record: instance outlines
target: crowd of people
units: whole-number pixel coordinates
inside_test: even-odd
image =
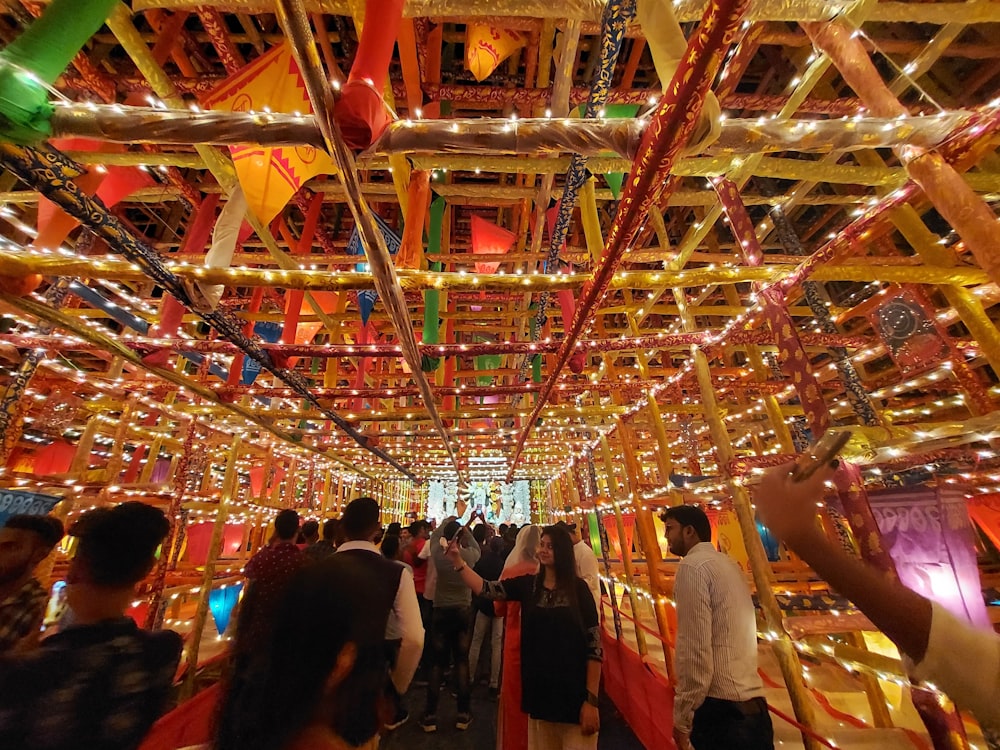
[[[497,747],[506,750],[595,750],[598,741],[602,643],[596,556],[572,524],[493,528],[480,519],[382,525],[377,501],[360,497],[349,504],[340,519],[303,523],[294,509],[278,512],[271,540],[245,564],[246,588],[237,613],[234,640],[208,750],[339,750],[378,747],[380,737],[409,721],[407,691],[425,687],[421,729],[435,733],[447,722],[460,732],[473,723],[471,693],[481,666],[490,697],[497,699]],[[171,526],[161,511],[137,501],[86,512],[68,529],[74,552],[64,581],[68,608],[55,629],[38,638],[48,594],[33,572],[65,535],[62,523],[50,517],[14,516],[0,530],[0,748],[134,750],[166,706],[181,654],[182,639],[170,630],[142,631],[126,613],[139,584],[151,571]],[[677,617],[673,737],[678,750],[773,749],[773,730],[758,671],[755,612],[746,577],[730,558],[713,547],[708,516],[697,506],[679,505],[661,512],[670,552],[680,558],[674,589]],[[768,527],[898,644],[916,678],[932,681],[979,718],[991,749],[1000,748],[1000,637],[976,630],[830,543],[816,523],[814,499],[822,493],[823,472],[801,483],[784,467],[768,471],[756,494],[758,509]],[[439,697],[453,686],[457,711],[444,722]]]

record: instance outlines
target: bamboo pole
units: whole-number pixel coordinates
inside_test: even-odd
[[[634,593],[635,578],[634,567],[632,562],[631,551],[627,545],[619,498],[621,493],[614,471],[615,464],[612,459],[609,442],[603,431],[600,438],[602,457],[609,486],[610,498],[620,543],[622,567],[627,581],[625,592],[628,597],[633,620],[633,627],[639,656],[645,656],[648,652],[645,634],[639,626],[640,612],[638,605],[638,598]],[[613,595],[614,582],[612,578],[609,582],[609,588]]]
[[[651,593],[653,597],[653,610],[661,638],[661,646],[667,675],[671,682],[677,681],[669,644],[675,642],[666,600],[667,588],[660,566],[662,560],[651,510],[642,505],[641,480],[643,473],[635,448],[636,436],[631,425],[623,421],[619,421],[617,433],[621,442],[625,471],[631,491],[630,496],[638,538],[645,558]]]
[[[242,444],[241,435],[235,434],[228,454],[224,480],[203,574],[196,611],[191,632],[191,639],[188,645],[185,680],[181,689],[181,701],[190,698],[194,693],[200,647],[209,612],[209,602],[217,562],[222,548],[224,532],[229,513],[229,506],[234,501],[237,490],[236,466]]]
[[[702,401],[706,407],[705,415],[719,460],[719,473],[728,480],[735,511],[748,555],[759,603],[771,641],[772,646],[790,696],[796,719],[805,726],[811,728],[815,726],[813,707],[802,677],[802,667],[790,638],[784,629],[781,611],[773,592],[774,578],[755,524],[749,496],[742,485],[732,480],[728,467],[732,456],[732,449],[727,429],[718,411],[707,357],[698,349],[692,353]],[[819,750],[821,746],[809,735],[801,733],[806,750]]]
[[[170,534],[162,546],[151,589],[151,597],[145,625],[147,629],[156,629],[162,626],[166,605],[163,597],[166,575],[175,550],[179,549],[180,543],[184,535],[184,516],[180,513],[187,482],[188,467],[198,432],[197,427],[193,420],[186,420],[180,427],[181,449],[173,455],[177,462],[172,466],[172,493],[166,515],[171,524]],[[155,462],[157,453],[151,453],[151,459],[147,467]]]

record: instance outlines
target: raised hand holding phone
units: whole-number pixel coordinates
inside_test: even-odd
[[[792,482],[803,482],[811,477],[822,467],[830,465],[850,439],[851,431],[844,431],[834,432],[828,431],[797,459],[789,473]]]

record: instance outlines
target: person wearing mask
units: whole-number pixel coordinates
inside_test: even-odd
[[[334,553],[336,549],[335,542],[338,533],[339,521],[336,519],[329,519],[323,523],[322,532],[322,539],[305,548],[304,553],[309,560],[316,561],[322,560]]]
[[[471,594],[444,552],[450,545],[466,564],[472,566],[478,562],[481,552],[471,533],[452,517],[432,534],[429,542],[431,557],[436,573],[436,584],[433,602],[431,634],[432,650],[431,674],[427,690],[427,700],[420,726],[426,732],[437,731],[436,711],[444,672],[450,661],[454,664],[457,680],[457,711],[455,727],[464,731],[471,723],[471,688],[469,672],[469,656],[471,620]]]
[[[44,640],[36,650],[26,654],[0,657],[0,747],[22,750],[69,750],[79,748],[99,748],[103,750],[134,750],[165,707],[183,644],[180,635],[169,630],[151,632],[140,629],[125,613],[136,594],[136,585],[146,577],[156,562],[155,554],[171,528],[162,511],[137,501],[110,507],[85,512],[68,532],[79,540],[66,577],[66,597],[74,615],[74,625]]]
[[[979,629],[903,585],[862,560],[851,556],[827,538],[816,522],[816,500],[824,496],[824,483],[831,478],[834,465],[801,482],[792,481],[790,464],[768,470],[754,492],[754,499],[761,518],[770,531],[798,555],[833,588],[853,602],[898,648],[905,658],[914,680],[931,682],[947,694],[960,709],[969,710],[979,721],[990,750],[1000,750],[1000,637],[995,632]]]
[[[277,514],[274,524],[275,530],[270,544],[259,551],[248,561],[244,569],[247,585],[239,611],[236,640],[234,648],[238,656],[252,652],[267,639],[278,601],[288,580],[305,562],[305,556],[295,543],[299,529],[300,518],[296,510],[284,509]]]
[[[495,600],[519,601],[522,607],[521,650],[522,707],[529,716],[528,750],[594,750],[597,746],[599,726],[598,701],[602,655],[600,628],[596,607],[585,582],[577,576],[572,541],[564,527],[548,526],[542,530],[538,553],[539,573],[500,581],[485,581],[465,562],[455,544],[448,548],[448,559],[469,588]]]
[[[406,722],[410,716],[401,705],[400,698],[407,690],[417,669],[425,638],[411,572],[403,565],[384,557],[373,542],[380,530],[380,509],[377,501],[369,497],[362,497],[351,501],[345,509],[341,521],[341,526],[347,540],[337,549],[337,555],[351,556],[370,569],[380,583],[379,614],[384,613],[383,640],[383,658],[378,667],[384,677],[391,666],[384,655],[395,654],[395,660],[385,686],[392,713],[386,720],[386,729],[392,730]],[[398,546],[398,535],[384,537],[393,540]]]
[[[252,665],[249,679],[225,681],[212,750],[376,750],[379,739],[370,732],[378,722],[378,707],[385,675],[371,666],[383,657],[384,607],[380,603],[385,585],[370,566],[351,554],[337,554],[300,569],[289,579],[274,614],[274,626]]]
[[[475,619],[469,653],[470,679],[475,682],[480,654],[486,635],[490,634],[491,653],[490,657],[489,688],[491,698],[496,698],[498,693],[502,651],[503,619],[495,613],[493,601],[478,596],[472,599]],[[497,580],[503,571],[504,559],[489,543],[491,528],[485,524],[479,524],[473,531],[473,536],[483,552],[473,569],[486,580]]]
[[[712,547],[710,523],[704,511],[694,506],[681,505],[668,508],[661,513],[670,552],[682,558],[676,573],[674,593],[677,613],[676,662],[677,682],[674,705],[674,739],[678,750],[727,750],[738,747],[747,750],[773,750],[773,730],[758,670],[755,613],[750,591],[742,571],[732,559]]]
[[[495,601],[495,614],[505,619],[501,689],[497,717],[497,750],[527,750],[529,717],[522,709],[521,664],[521,604],[516,601]],[[526,525],[517,534],[514,546],[507,556],[500,577],[501,581],[526,575],[535,576],[540,571],[537,554],[540,542],[540,526]]]
[[[63,525],[58,519],[48,516],[16,515],[10,517],[0,531],[0,653],[6,653],[15,649],[34,646],[38,637],[48,599],[48,592],[33,575],[35,568],[48,556],[64,535]]]

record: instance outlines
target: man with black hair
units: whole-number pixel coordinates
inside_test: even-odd
[[[311,519],[303,522],[300,530],[301,548],[303,550],[308,547],[315,544],[319,541],[319,522]]]
[[[34,570],[49,554],[64,535],[63,525],[58,519],[48,516],[16,515],[9,518],[4,526],[0,528],[0,653],[9,652],[17,646],[24,647],[33,643],[39,632],[48,598],[48,592],[33,575]]]
[[[336,551],[335,540],[338,532],[339,522],[337,519],[329,519],[323,523],[322,539],[307,547],[303,551],[307,558],[314,561],[318,561],[330,556]]]
[[[458,545],[462,559],[471,568],[480,560],[480,547],[470,532],[452,516],[432,534],[429,542],[431,559],[437,576],[433,601],[431,633],[431,672],[427,690],[427,701],[424,715],[420,723],[425,732],[437,731],[436,713],[440,689],[449,660],[453,661],[457,679],[457,704],[456,729],[465,730],[471,723],[471,685],[469,673],[469,655],[472,617],[471,592],[444,552],[452,542]]]
[[[139,502],[131,502],[87,512],[70,528],[69,534],[78,538],[78,546],[66,576],[66,597],[74,615],[73,625],[46,639],[36,651],[20,656],[0,657],[0,747],[22,750],[69,750],[73,748],[99,748],[103,750],[134,750],[163,710],[180,657],[182,641],[179,635],[169,630],[151,632],[142,630],[124,613],[135,596],[137,584],[145,578],[155,564],[157,551],[171,526],[161,510]]]
[[[677,613],[676,661],[677,683],[674,705],[674,740],[679,750],[690,750],[692,745],[699,750],[773,750],[773,731],[757,666],[756,622],[752,599],[744,574],[734,560],[712,547],[710,522],[704,511],[694,506],[682,505],[668,508],[660,514],[671,553],[682,558],[676,574],[674,591]]]
[[[384,630],[385,640],[393,642],[383,654],[394,654],[394,663],[388,664],[384,661],[375,667],[384,670],[391,668],[386,688],[393,714],[386,724],[386,729],[392,730],[406,722],[410,716],[402,707],[399,698],[408,689],[418,665],[424,641],[424,632],[412,574],[406,566],[384,557],[374,543],[381,529],[379,504],[371,497],[360,497],[350,502],[344,511],[341,521],[341,528],[347,540],[337,548],[337,553],[354,557],[372,571],[381,586],[378,598],[380,627]]]
[[[240,606],[236,643],[234,649],[239,656],[251,653],[258,645],[266,642],[271,628],[275,610],[290,578],[306,561],[303,553],[295,544],[299,529],[300,518],[296,510],[286,509],[279,512],[275,519],[275,532],[270,544],[259,551],[250,559],[244,568],[244,575],[248,581],[246,591]]]

